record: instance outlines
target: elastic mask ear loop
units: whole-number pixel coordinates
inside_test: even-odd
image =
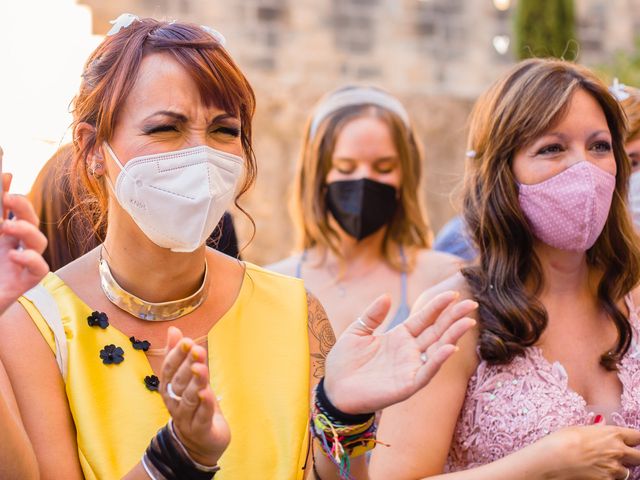
[[[120,169],[120,174],[127,174],[124,167],[115,154],[109,144],[105,140],[104,145],[108,153]],[[113,195],[117,198],[117,193],[116,195],[115,187],[112,182],[107,172],[105,172],[106,182]]]

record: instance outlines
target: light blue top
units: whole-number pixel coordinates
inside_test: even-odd
[[[456,216],[442,227],[435,239],[433,247],[434,250],[452,254],[467,260],[473,260],[477,257],[478,253],[474,247],[468,233],[462,216]]]

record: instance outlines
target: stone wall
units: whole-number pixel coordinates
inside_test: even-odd
[[[455,212],[451,197],[459,184],[463,170],[466,119],[474,98],[513,63],[513,53],[509,50],[512,18],[516,0],[331,0],[109,0],[80,0],[93,8],[95,33],[105,33],[109,27],[108,21],[126,11],[145,16],[176,18],[210,26],[221,31],[227,39],[227,47],[257,90],[258,108],[254,129],[259,171],[256,187],[242,201],[256,222],[256,236],[244,252],[246,258],[261,263],[268,263],[287,255],[294,246],[294,234],[287,212],[287,201],[306,117],[315,101],[326,92],[346,83],[360,82],[376,84],[396,94],[408,108],[426,152],[426,176],[422,190],[426,200],[432,225],[437,230]],[[603,62],[619,49],[631,48],[634,33],[640,31],[640,2],[636,0],[576,0],[581,59],[588,64]],[[237,225],[242,239],[247,240],[251,234],[250,223],[236,212]],[[511,4],[507,10],[497,9],[497,3]],[[506,48],[501,55],[496,41]]]

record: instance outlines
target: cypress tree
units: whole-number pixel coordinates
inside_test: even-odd
[[[517,11],[515,17],[515,36],[516,56],[520,59],[532,57],[570,57],[571,41],[575,39],[575,14],[573,0],[518,0]],[[573,52],[575,57],[575,46]]]

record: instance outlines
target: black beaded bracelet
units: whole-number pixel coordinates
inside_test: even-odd
[[[179,439],[172,430],[172,424],[170,423],[160,429],[150,443],[141,460],[144,471],[154,480],[211,480],[220,469],[218,466],[206,467],[197,463],[191,458]]]
[[[376,413],[350,414],[343,412],[333,405],[327,396],[324,387],[324,376],[318,384],[316,390],[315,403],[318,409],[334,424],[347,425],[355,425],[364,423],[370,420]]]

